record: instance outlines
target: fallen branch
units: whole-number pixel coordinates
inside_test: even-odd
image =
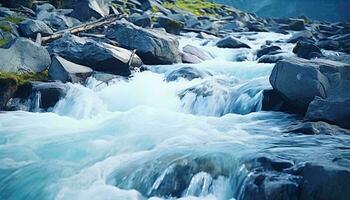
[[[92,22],[90,22],[83,24],[70,28],[56,32],[49,36],[45,37],[42,38],[42,43],[44,44],[51,41],[61,38],[64,34],[69,33],[73,34],[90,30],[95,29],[102,26],[113,23],[114,22],[127,16],[125,14],[121,15],[117,15],[113,14],[114,15],[109,15]]]

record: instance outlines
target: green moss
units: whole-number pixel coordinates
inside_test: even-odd
[[[0,79],[2,79],[15,80],[18,85],[23,85],[29,82],[30,81],[42,81],[47,80],[48,75],[48,71],[46,69],[46,71],[39,73],[23,73],[23,74],[12,72],[0,72]]]
[[[0,39],[0,47],[1,47],[8,43],[8,40],[4,39]]]
[[[9,25],[4,24],[0,24],[0,29],[6,32],[11,32],[12,31],[12,27]]]
[[[178,8],[192,13],[198,16],[204,16],[202,15],[211,16],[215,16],[215,10],[221,7],[221,5],[219,4],[214,3],[206,1],[207,0],[176,0],[176,2],[174,3],[166,2],[162,4],[165,8],[170,9]]]
[[[24,18],[23,17],[13,16],[7,16],[9,17],[5,17],[5,21],[12,22],[10,23],[18,24],[22,22],[23,20],[24,22]]]
[[[156,6],[152,6],[151,11],[154,13],[160,12],[160,9]]]

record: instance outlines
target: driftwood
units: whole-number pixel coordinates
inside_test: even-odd
[[[202,32],[210,35],[219,36],[218,33],[213,32],[201,29],[191,28],[184,28],[181,30],[188,32],[193,32],[198,33]]]
[[[42,37],[42,43],[45,43],[61,38],[64,34],[69,33],[73,34],[83,32],[90,30],[95,29],[102,26],[113,23],[114,22],[127,16],[125,14],[121,15],[117,15],[113,14],[114,15],[109,15],[105,17],[99,19],[95,21],[90,22],[83,24],[70,28],[56,32],[51,35],[46,37]]]

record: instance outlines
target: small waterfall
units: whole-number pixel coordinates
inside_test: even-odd
[[[41,93],[40,91],[36,91],[33,96],[31,100],[32,104],[31,107],[31,111],[34,112],[40,112],[43,110],[40,108],[41,104]]]

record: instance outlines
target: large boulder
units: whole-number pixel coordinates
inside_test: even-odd
[[[282,27],[286,30],[299,31],[301,31],[306,29],[305,27],[305,23],[303,19],[291,19],[289,24]]]
[[[294,33],[288,40],[287,38],[287,43],[296,43],[300,41],[307,42],[311,42],[311,43],[315,42],[315,39],[313,35],[310,31],[307,30],[305,31]]]
[[[0,48],[0,71],[13,72],[41,72],[47,69],[51,62],[50,56],[47,50],[43,47],[35,43],[28,39],[19,37],[8,44],[4,48]]]
[[[251,48],[248,45],[240,41],[236,38],[232,36],[228,36],[220,40],[216,43],[216,46],[220,48]]]
[[[315,97],[315,99],[311,102],[309,106],[306,114],[305,119],[311,121],[319,121],[317,120],[326,121],[346,128],[350,128],[350,98],[346,99],[338,98],[340,99],[334,99],[326,98],[328,99],[323,99],[319,97]],[[347,92],[350,90],[345,90],[347,91],[343,91],[343,92]]]
[[[91,39],[86,38],[82,38],[72,35],[65,35],[64,37],[57,40],[51,43],[48,48],[51,54],[56,54],[68,60],[77,64],[87,66],[97,71],[107,72],[118,75],[126,76],[130,75],[130,68],[136,68],[141,66],[142,62],[140,58],[132,52],[128,50],[101,42],[98,42]]]
[[[303,112],[306,110],[309,104],[314,98],[315,96],[319,96],[323,98],[327,97],[327,93],[330,87],[330,84],[326,76],[321,73],[318,69],[319,65],[317,63],[308,61],[303,59],[296,59],[288,59],[280,61],[274,67],[270,77],[270,82],[273,88],[279,92],[283,97],[288,102],[293,105],[298,109]]]
[[[93,71],[91,68],[84,66],[76,64],[66,60],[63,58],[59,56],[53,56],[51,65],[49,69],[49,75],[52,80],[58,80],[63,82],[67,82],[80,83],[85,81],[88,77],[92,75]]]
[[[48,26],[42,21],[38,20],[27,19],[19,24],[19,28],[23,36],[28,37],[35,38],[38,33],[39,33],[43,36],[47,36],[53,33],[52,29]]]
[[[72,16],[80,20],[81,21],[86,21],[92,19],[90,18],[95,18],[97,19],[108,15],[109,14],[110,6],[110,0],[81,0],[75,2],[75,7]]]
[[[303,58],[308,59],[319,57],[323,57],[323,55],[320,49],[320,48],[315,45],[311,43],[299,41],[293,49],[293,53],[294,53],[299,57]]]
[[[137,50],[137,55],[139,55],[144,63],[149,64],[168,64],[177,63],[181,62],[181,58],[180,53],[178,47],[179,44],[176,38],[169,34],[165,33],[155,30],[145,29],[134,25],[126,21],[122,20],[108,28],[106,36],[111,39],[115,40],[117,42],[123,47],[128,49]]]

